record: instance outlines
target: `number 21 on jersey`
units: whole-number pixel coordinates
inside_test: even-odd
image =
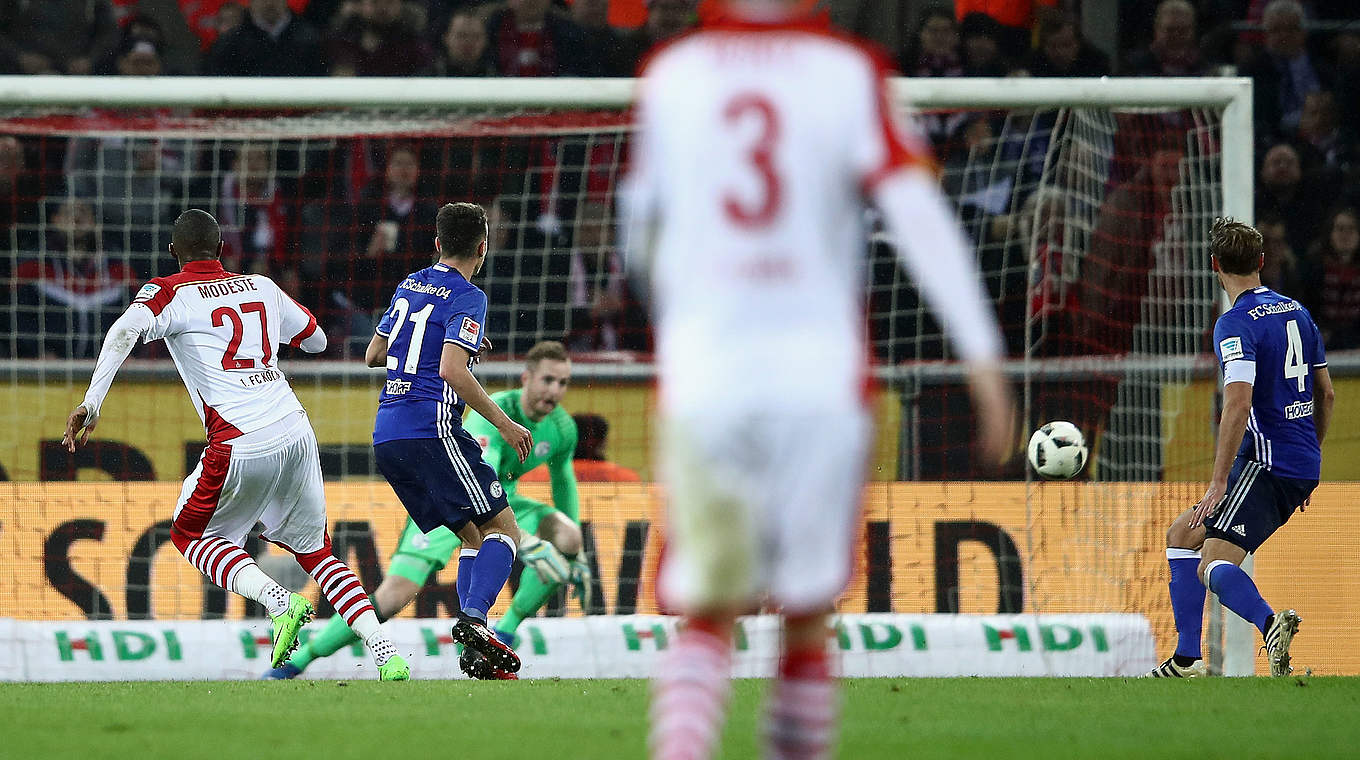
[[[396,299],[392,307],[393,312],[397,315],[391,333],[389,345],[396,342],[408,319],[412,325],[412,332],[403,362],[389,352],[386,361],[386,368],[391,371],[399,371],[405,374],[417,374],[423,341],[425,337],[428,320],[436,307],[433,302],[413,313],[410,312],[411,305],[408,299],[402,297]]]

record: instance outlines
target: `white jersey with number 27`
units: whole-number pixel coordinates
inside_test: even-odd
[[[216,260],[189,262],[180,273],[150,281],[133,300],[150,310],[153,318],[143,333],[145,342],[164,339],[194,405],[203,420],[209,441],[224,441],[264,427],[302,409],[285,376],[276,364],[279,344],[298,345],[318,331],[315,317],[265,276],[226,272]]]

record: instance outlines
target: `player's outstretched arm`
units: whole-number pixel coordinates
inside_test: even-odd
[[[1247,423],[1250,414],[1253,389],[1252,382],[1230,382],[1225,386],[1223,407],[1218,430],[1215,458],[1209,486],[1189,521],[1189,527],[1194,528],[1202,524],[1218,505],[1226,493],[1227,479],[1246,431]]]
[[[102,404],[117,372],[141,336],[153,325],[154,317],[150,309],[140,303],[133,303],[112,325],[102,345],[91,381],[83,401],[68,417],[62,444],[73,454],[78,445],[84,445],[97,424]]]
[[[439,373],[459,397],[465,400],[470,407],[494,425],[499,433],[516,451],[522,463],[529,455],[532,448],[532,436],[527,429],[511,420],[499,406],[492,400],[469,370],[467,365],[472,353],[453,342],[445,342],[441,356]]]
[[[1314,394],[1314,407],[1313,416],[1317,439],[1320,446],[1323,442],[1330,424],[1335,397],[1335,391],[1330,376],[1329,371],[1325,366],[1312,369]]]

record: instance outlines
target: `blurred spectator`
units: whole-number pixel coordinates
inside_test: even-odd
[[[160,42],[150,39],[126,36],[120,45],[115,55],[113,66],[114,73],[124,76],[156,76],[163,73],[163,66]]]
[[[1197,23],[1195,7],[1187,0],[1163,0],[1157,7],[1154,18],[1153,38],[1149,46],[1130,55],[1126,61],[1121,74],[1128,76],[1201,76],[1209,73],[1209,67],[1202,57],[1197,43]]]
[[[1276,216],[1268,215],[1258,219],[1256,225],[1263,238],[1264,263],[1261,273],[1262,283],[1276,292],[1299,299],[1304,299],[1302,265],[1288,239],[1287,226],[1282,218]]]
[[[1296,251],[1307,250],[1310,239],[1319,226],[1329,198],[1334,197],[1331,190],[1324,188],[1319,181],[1305,181],[1298,151],[1289,143],[1278,143],[1266,152],[1261,168],[1255,201],[1256,215],[1273,215],[1285,220],[1288,227],[1287,237],[1292,248]]]
[[[1304,166],[1309,170],[1326,172],[1331,184],[1339,183],[1342,179],[1353,179],[1353,172],[1355,168],[1357,144],[1354,131],[1348,126],[1343,127],[1339,122],[1335,97],[1330,91],[1323,90],[1312,93],[1306,97],[1300,118],[1298,140]]]
[[[996,19],[984,13],[974,12],[963,17],[959,27],[964,75],[974,77],[1005,77],[1009,72],[1009,65],[1003,53],[1006,31]]]
[[[350,18],[327,42],[329,74],[335,76],[403,76],[429,75],[434,70],[434,54],[424,39],[421,30],[404,17],[402,0],[361,0],[358,14]]]
[[[1075,18],[1066,14],[1050,16],[1040,23],[1037,33],[1038,46],[1029,59],[1027,70],[1032,77],[1097,77],[1110,75],[1109,58],[1086,41],[1082,36]]]
[[[38,201],[42,192],[36,174],[28,170],[28,161],[21,143],[14,137],[0,134],[0,359],[15,356],[15,331],[12,292],[12,278],[17,268],[16,259],[19,252],[37,250]]]
[[[583,413],[571,415],[577,427],[577,442],[572,464],[576,479],[580,482],[641,482],[637,472],[607,460],[605,452],[608,438],[609,424],[606,418],[597,414]],[[548,482],[551,477],[545,464],[522,475],[519,482]]]
[[[954,7],[957,17],[966,24],[970,16],[985,17],[989,23],[989,35],[998,43],[1000,56],[1018,59],[1030,48],[1031,32],[1035,25],[1051,15],[1059,4],[1058,0],[955,0]],[[983,74],[971,74],[976,77]]]
[[[315,27],[292,13],[286,0],[251,0],[246,20],[232,31],[223,33],[213,45],[205,69],[208,74],[227,76],[317,76],[325,73],[321,56],[321,39]]]
[[[289,280],[286,247],[288,242],[290,211],[275,175],[275,159],[269,147],[259,143],[241,144],[233,157],[231,170],[222,175],[218,198],[220,203],[218,217],[222,230],[224,243],[223,264],[228,271],[270,274]]]
[[[622,318],[625,306],[626,285],[621,258],[611,239],[612,226],[609,220],[609,208],[596,200],[580,204],[570,260],[568,302],[571,313],[570,331],[566,341],[570,350],[579,352],[596,351],[615,351],[621,348]]]
[[[55,205],[50,217],[44,255],[21,261],[18,273],[18,302],[19,354],[25,356],[46,356],[60,358],[88,358],[96,355],[105,332],[127,304],[130,288],[136,284],[135,275],[120,262],[108,260],[101,248],[92,210],[88,204],[78,199],[67,199]]]
[[[629,72],[635,72],[645,56],[658,44],[696,26],[698,22],[696,14],[697,0],[646,0],[647,13],[646,20],[643,25],[624,35],[621,54],[623,63]]]
[[[1293,137],[1297,131],[1307,96],[1330,86],[1334,78],[1330,69],[1314,58],[1307,48],[1307,34],[1304,28],[1305,19],[1302,7],[1294,0],[1274,0],[1266,6],[1263,17],[1265,36],[1264,50],[1246,67],[1242,74],[1252,77],[1254,85],[1254,107],[1258,142]]]
[[[1311,287],[1306,288],[1305,299],[1322,334],[1326,347],[1330,350],[1348,349],[1360,347],[1360,255],[1360,220],[1355,209],[1345,208],[1335,212],[1324,227],[1324,231],[1309,252],[1310,266],[1313,270]]]
[[[1079,309],[1075,311],[1071,337],[1081,353],[1123,353],[1132,345],[1134,329],[1143,317],[1143,304],[1156,268],[1159,285],[1177,285],[1185,280],[1183,268],[1170,262],[1178,252],[1172,249],[1177,238],[1168,227],[1172,210],[1172,192],[1180,177],[1180,164],[1185,152],[1182,133],[1175,130],[1149,133],[1137,150],[1123,159],[1137,168],[1132,178],[1111,190],[1100,209],[1091,238],[1089,254],[1081,262]]]
[[[434,252],[435,220],[437,208],[432,202],[416,197],[421,170],[415,147],[398,145],[389,151],[382,179],[365,189],[355,209],[348,247],[350,258],[334,256],[328,266],[330,283],[339,287],[332,296],[344,316],[343,332],[350,337],[350,348],[360,351],[370,338],[393,287],[407,274],[430,265]]]
[[[952,12],[945,8],[936,7],[923,13],[914,41],[902,58],[902,69],[906,75],[916,77],[954,77],[963,75],[962,59],[959,50],[960,43],[956,24]],[[937,154],[944,156],[949,155],[953,144],[970,115],[962,111],[931,111],[918,114],[918,124],[931,142]]]
[[[485,24],[474,12],[462,11],[453,14],[442,37],[442,50],[436,61],[436,72],[444,76],[459,77],[479,77],[494,76],[497,72],[491,56]]]
[[[923,12],[914,40],[901,57],[901,68],[904,74],[913,77],[943,77],[962,76],[963,72],[958,29],[953,13],[948,8],[936,7]]]
[[[107,58],[117,41],[118,32],[109,0],[2,0],[0,4],[0,67],[24,74],[91,74],[96,63]]]
[[[574,0],[571,6],[571,17],[583,31],[586,49],[591,51],[600,59],[599,76],[631,76],[635,73],[630,66],[630,61],[624,60],[625,52],[622,35],[615,29],[609,25],[609,0]]]
[[[137,0],[130,5],[131,14],[122,22],[124,38],[147,39],[158,43],[165,73],[175,75],[197,74],[203,48],[198,37],[190,27],[181,6],[189,4],[184,0]]]
[[[184,194],[180,174],[185,159],[183,141],[162,141],[155,139],[114,136],[72,138],[67,153],[66,173],[70,190],[76,197],[86,200],[102,223],[106,241],[117,240],[119,249],[128,253],[128,262],[142,279],[171,273],[174,265],[167,253],[169,225],[183,208]]]
[[[595,52],[586,48],[584,31],[565,14],[551,8],[551,0],[507,0],[506,6],[492,14],[487,21],[487,29],[498,74],[505,76],[528,77],[557,76],[590,76],[598,73],[604,67]]]

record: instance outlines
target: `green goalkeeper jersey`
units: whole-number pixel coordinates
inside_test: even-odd
[[[522,388],[492,393],[491,398],[511,419],[531,431],[534,443],[531,455],[521,464],[517,454],[490,422],[469,408],[463,428],[482,446],[484,459],[495,470],[510,500],[514,503],[520,476],[546,462],[550,473],[553,507],[567,515],[574,522],[579,523],[579,506],[577,484],[572,464],[577,441],[577,429],[574,420],[560,405],[538,422],[529,420],[520,403]]]

